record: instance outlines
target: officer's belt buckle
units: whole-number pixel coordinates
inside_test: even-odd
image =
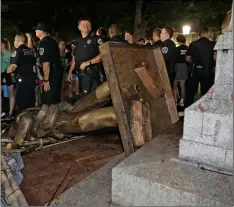
[[[196,68],[201,69],[203,69],[203,66],[199,65],[197,65]]]

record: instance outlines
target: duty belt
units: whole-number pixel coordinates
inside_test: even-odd
[[[195,67],[199,69],[203,69],[205,67],[201,65],[196,65]]]

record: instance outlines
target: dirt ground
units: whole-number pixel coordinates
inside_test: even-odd
[[[23,157],[25,165],[23,170],[24,180],[20,187],[29,205],[32,206],[44,205],[49,202],[52,197],[56,197],[66,190],[109,162],[117,155],[121,154],[123,151],[119,136],[115,133],[111,133],[102,135],[86,137],[82,139],[42,149],[29,154]],[[59,186],[65,177],[66,178],[61,186]],[[60,188],[55,195],[55,193],[58,187]]]
[[[24,179],[21,188],[30,206],[44,205],[49,202],[52,197],[55,198],[57,197],[66,190],[109,162],[116,156],[123,152],[119,134],[111,132],[101,135],[88,137],[74,141],[39,150],[24,156],[25,167],[23,171]],[[179,121],[167,129],[161,134],[182,134],[183,121]],[[60,185],[64,179],[63,185]]]

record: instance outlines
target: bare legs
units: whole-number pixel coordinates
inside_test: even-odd
[[[181,94],[180,105],[183,106],[184,106],[185,94],[185,80],[175,80],[173,87],[173,93],[176,104],[177,103],[178,87],[178,82],[180,85],[181,90]]]
[[[11,114],[12,116],[15,104],[15,95],[14,90],[15,92],[14,87],[14,85],[10,85],[8,88],[9,92],[9,114]]]

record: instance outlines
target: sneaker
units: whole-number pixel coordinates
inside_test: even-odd
[[[7,115],[6,120],[12,120],[13,118],[12,114],[8,114],[8,117]]]

